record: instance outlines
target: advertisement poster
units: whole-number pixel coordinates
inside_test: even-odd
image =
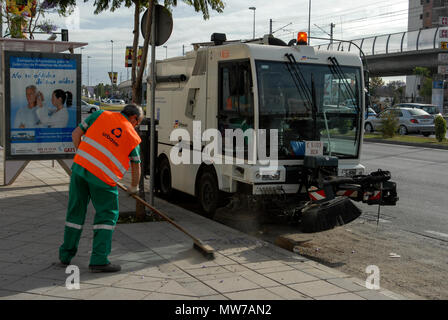
[[[116,84],[117,82],[117,80],[118,72],[108,72],[109,78],[112,80],[110,81],[114,83],[112,84]]]
[[[49,159],[70,158],[74,156],[75,150],[72,140],[71,133],[76,127],[80,120],[80,76],[81,60],[79,55],[49,53],[11,52],[5,51],[5,63],[6,141],[6,159],[34,159],[38,160]]]
[[[125,67],[132,67],[133,49],[133,47],[129,46],[126,47],[125,60]],[[140,46],[138,48],[137,62],[137,66],[140,67],[142,54],[143,48],[144,47]]]

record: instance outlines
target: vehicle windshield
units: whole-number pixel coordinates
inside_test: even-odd
[[[410,111],[411,115],[418,116],[422,115],[426,115],[429,113],[421,109],[413,108],[414,109],[409,109],[409,113]]]
[[[420,108],[430,114],[437,114],[438,112],[437,107],[435,106],[424,106],[420,107]]]
[[[324,155],[334,155],[340,158],[358,158],[360,132],[358,128],[362,114],[361,101],[361,84],[360,68],[341,66],[345,79],[341,79],[332,71],[328,65],[306,64],[298,64],[305,80],[304,88],[315,89],[316,108],[314,119],[313,104],[306,96],[305,90],[298,88],[286,62],[262,61],[256,61],[259,101],[259,129],[266,129],[268,134],[270,129],[278,129],[278,159],[299,159],[304,157],[300,142],[307,141],[323,141],[324,147]],[[354,97],[349,91],[354,92]],[[266,144],[269,144],[269,137]]]

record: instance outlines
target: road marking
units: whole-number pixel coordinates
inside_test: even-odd
[[[427,233],[428,233],[438,236],[444,237],[448,238],[448,234],[443,233],[435,231],[429,230],[424,231]]]
[[[400,157],[391,157],[399,160],[401,160],[418,162],[429,163],[436,163],[436,161],[431,161],[425,160],[415,159]]]

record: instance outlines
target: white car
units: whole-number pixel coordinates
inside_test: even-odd
[[[121,99],[109,99],[108,103],[107,101],[108,104],[117,105],[124,105],[125,103],[125,101]]]
[[[99,106],[91,104],[88,103],[83,100],[81,100],[81,111],[85,113],[92,113],[96,111],[100,110]]]

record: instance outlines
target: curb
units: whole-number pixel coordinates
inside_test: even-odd
[[[380,143],[389,144],[418,147],[427,148],[439,149],[444,150],[448,150],[448,146],[434,145],[433,145],[426,143],[413,143],[409,142],[391,141],[381,139],[369,138],[364,138],[364,142]]]

